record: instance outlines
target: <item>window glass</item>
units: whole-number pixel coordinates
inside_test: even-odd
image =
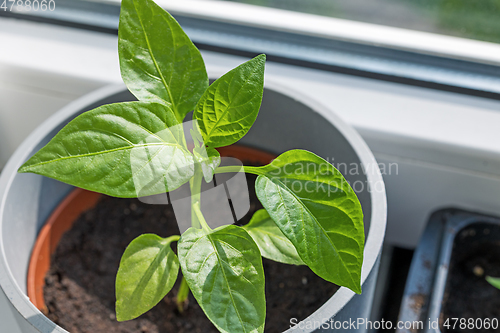
[[[284,9],[313,14],[371,23],[423,31],[500,43],[500,0],[223,0]]]

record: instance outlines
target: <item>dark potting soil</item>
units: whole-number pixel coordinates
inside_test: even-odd
[[[150,311],[134,320],[120,323],[115,320],[115,279],[121,257],[127,245],[135,238],[144,233],[154,233],[164,238],[179,233],[171,205],[147,205],[135,199],[120,199],[103,196],[96,207],[82,214],[71,229],[63,236],[52,259],[51,267],[46,277],[44,292],[45,301],[49,311],[48,317],[59,325],[72,333],[156,333],[219,332],[206,317],[191,294],[188,307],[182,315],[177,310],[175,300],[180,280],[181,272],[175,286],[161,302]],[[305,266],[286,265],[263,259],[266,281],[267,316],[265,332],[282,332],[289,328],[291,318],[303,319],[312,313],[334,294],[338,287],[318,277]],[[247,175],[251,201],[251,210],[240,222],[247,223],[255,211],[262,208],[254,193],[255,176]]]
[[[478,223],[470,226],[459,232],[454,242],[445,292],[441,322],[442,332],[500,332],[500,291],[491,285],[485,280],[485,276],[500,277],[500,226],[486,223]],[[485,320],[487,317],[489,321],[496,320],[496,329],[484,329]],[[460,318],[469,325],[462,329],[460,327]],[[458,318],[455,328],[451,328],[455,322],[454,318]],[[444,323],[449,323],[450,327],[445,327]],[[481,323],[484,328],[478,328]]]

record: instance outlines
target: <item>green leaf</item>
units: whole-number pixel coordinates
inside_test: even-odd
[[[294,246],[288,238],[284,235],[271,218],[265,209],[261,209],[256,212],[248,224],[243,227],[251,236],[258,246],[263,257],[279,262],[287,264],[300,265],[304,264],[300,258]]]
[[[122,78],[128,88],[140,101],[157,101],[162,100],[170,104],[178,120],[182,122],[187,113],[194,109],[198,101],[208,86],[208,78],[204,62],[199,51],[191,41],[174,18],[167,12],[150,0],[122,0],[118,37],[118,46]]]
[[[282,154],[269,165],[255,169],[260,175],[256,181],[256,194],[264,207],[283,233],[293,244],[304,263],[323,279],[348,288],[357,293],[362,293],[360,284],[364,242],[363,214],[358,198],[342,175],[330,163],[310,152],[302,150],[292,150]]]
[[[257,245],[244,229],[233,225],[218,228],[207,234],[201,229],[190,228],[182,236],[178,244],[178,252],[182,271],[194,296],[207,316],[221,332],[233,333],[238,332],[263,332],[265,320],[266,307],[264,289],[265,280],[261,256]]]
[[[246,134],[253,124],[258,114],[262,99],[263,94],[265,55],[262,54],[230,71],[214,82],[203,95],[195,109],[193,117],[198,120],[198,124],[206,145],[215,148],[230,145],[238,141]]]
[[[200,163],[204,178],[207,183],[211,182],[214,174],[214,170],[219,166],[221,162],[221,158],[219,153],[216,149],[209,147],[195,147],[193,150],[193,154],[197,162]]]
[[[500,289],[500,278],[493,277],[487,276],[486,278],[487,282],[488,282],[493,286],[498,289]]]
[[[165,105],[155,103],[133,102],[105,105],[79,115],[68,124],[44,147],[33,156],[20,168],[19,172],[32,172],[59,180],[75,186],[117,197],[133,197],[163,193],[177,188],[188,181],[194,175],[194,162],[192,154],[183,147],[183,129],[170,109]]]
[[[170,244],[179,238],[179,236],[172,236],[165,239],[153,234],[143,234],[132,241],[125,251],[122,257],[116,279],[116,315],[118,321],[130,320],[135,318],[148,311],[161,301],[171,289],[176,281],[179,269],[179,262],[177,257],[171,248]]]

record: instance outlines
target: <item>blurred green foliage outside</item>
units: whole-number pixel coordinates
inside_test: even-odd
[[[500,43],[500,0],[225,0],[284,9],[320,15],[398,27],[474,39]]]

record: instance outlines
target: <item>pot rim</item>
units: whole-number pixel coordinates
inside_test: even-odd
[[[385,188],[379,168],[373,155],[368,146],[356,131],[342,120],[329,108],[303,93],[272,80],[266,79],[265,88],[285,95],[305,105],[325,118],[346,138],[356,153],[362,165],[373,165],[378,167],[365,168],[368,184],[382,184],[382,188],[375,191],[370,191],[371,205],[371,215],[370,226],[365,244],[361,280],[362,286],[377,262],[378,257],[381,251],[386,227],[387,206]],[[103,87],[81,97],[70,103],[48,118],[31,133],[16,150],[7,163],[0,176],[0,212],[4,211],[8,192],[17,173],[17,169],[27,160],[30,154],[42,139],[46,137],[57,125],[73,117],[74,113],[105,98],[123,91],[127,89],[124,84],[116,84]],[[21,289],[15,279],[7,263],[3,241],[3,218],[0,213],[0,287],[17,311],[32,325],[42,332],[67,333],[64,329],[56,325],[45,316],[32,304],[27,296]],[[317,310],[303,321],[320,322],[325,322],[340,310],[354,297],[355,293],[342,286],[334,295]],[[298,325],[284,332],[310,332],[300,329]]]

